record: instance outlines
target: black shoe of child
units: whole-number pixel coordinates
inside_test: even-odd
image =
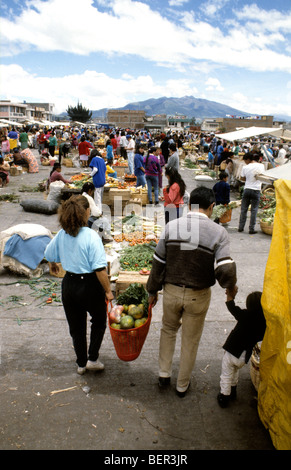
[[[237,386],[231,386],[231,392],[230,397],[233,401],[234,400],[237,398]]]
[[[230,399],[230,395],[224,395],[221,393],[220,392],[217,396],[217,400],[220,407],[225,408],[228,406]]]

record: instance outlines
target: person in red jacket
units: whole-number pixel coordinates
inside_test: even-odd
[[[83,167],[88,167],[88,158],[90,154],[90,149],[93,148],[92,144],[85,140],[85,136],[83,136],[82,135],[81,140],[78,146],[80,161],[81,162]]]
[[[168,180],[169,184],[163,190],[164,199],[165,215],[165,222],[166,224],[171,220],[178,218],[182,215],[184,201],[183,197],[185,193],[186,187],[185,183],[180,175],[177,170],[171,167],[166,167],[165,174]]]

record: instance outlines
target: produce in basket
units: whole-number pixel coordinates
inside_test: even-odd
[[[119,295],[117,299],[117,305],[113,308],[109,314],[109,320],[111,328],[126,329],[136,328],[143,325],[147,321],[148,303],[148,295],[142,284],[134,283],[129,286],[126,291]]]

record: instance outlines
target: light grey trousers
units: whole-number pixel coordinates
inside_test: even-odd
[[[180,362],[176,388],[178,391],[183,392],[187,389],[191,378],[191,374],[194,367],[199,344],[204,325],[205,317],[209,307],[211,296],[211,289],[196,290],[188,288],[176,286],[171,284],[166,284],[164,288],[163,297],[163,312],[162,325],[160,337],[159,362],[159,377],[170,377],[172,372],[172,364],[178,330],[181,326],[181,341]]]

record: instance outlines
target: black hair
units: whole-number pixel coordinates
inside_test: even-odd
[[[174,153],[177,149],[176,144],[175,143],[171,143],[169,146],[169,149],[173,151]]]
[[[58,168],[61,168],[61,164],[59,162],[55,162],[52,169],[50,173],[50,177],[52,175],[54,171]]]
[[[91,190],[89,189],[94,190],[95,190],[95,187],[93,183],[86,181],[88,182],[85,182],[82,188],[82,193],[84,192],[89,193],[87,192]]]
[[[158,149],[155,147],[151,147],[148,152],[148,153],[146,157],[145,167],[147,167],[148,161],[150,154],[154,154],[154,152]]]
[[[169,176],[169,186],[174,185],[172,184],[176,183],[179,185],[180,189],[180,193],[181,197],[183,197],[185,193],[186,189],[186,185],[179,172],[174,168],[170,167],[166,167],[165,171],[165,175]],[[167,188],[167,192],[169,192],[169,188]]]
[[[88,158],[88,160],[89,166],[93,158],[97,156],[102,157],[102,156],[98,150],[97,149],[93,149],[90,154]]]
[[[222,181],[224,179],[228,177],[228,173],[224,171],[221,171],[219,175],[219,179]]]
[[[246,303],[247,310],[253,311],[256,312],[262,312],[262,308],[261,303],[262,292],[256,291],[251,293],[247,296]]]
[[[212,189],[208,188],[204,186],[199,186],[201,187],[196,188],[191,192],[190,197],[190,201],[189,199],[190,206],[195,205],[199,205],[199,207],[205,210],[208,209],[211,204],[215,203],[215,195]]]

